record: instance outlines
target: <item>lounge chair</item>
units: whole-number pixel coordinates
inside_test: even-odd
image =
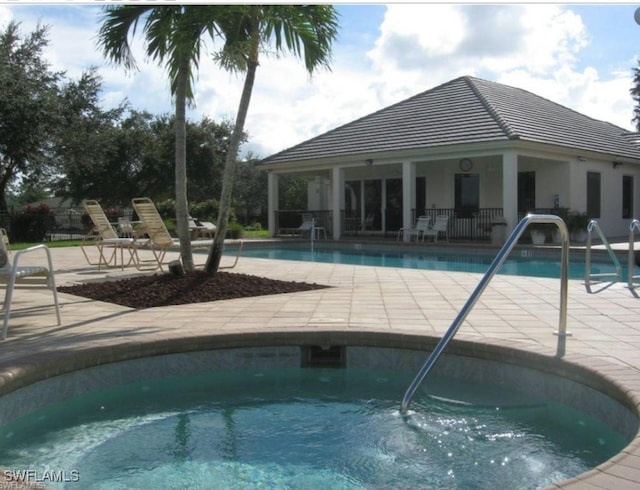
[[[103,209],[98,201],[94,200],[85,200],[83,203],[84,207],[92,222],[93,227],[89,234],[85,236],[80,245],[82,251],[87,261],[91,265],[97,265],[99,270],[102,266],[117,266],[118,252],[120,250],[120,264],[123,269],[125,265],[124,260],[125,256],[123,252],[127,251],[129,260],[127,266],[138,260],[136,246],[141,245],[141,241],[136,241],[131,237],[120,237],[108,219]],[[97,262],[92,262],[85,248],[88,246],[96,246],[99,252],[99,256]],[[110,254],[105,252],[111,248]]]
[[[33,246],[16,252],[13,258],[13,265],[9,259],[9,254],[4,237],[7,237],[6,230],[2,229],[2,240],[0,240],[0,282],[6,287],[3,307],[4,311],[2,340],[6,339],[10,315],[13,292],[15,288],[48,289],[52,291],[57,319],[57,325],[62,324],[50,252],[44,244]],[[47,259],[47,266],[36,265],[28,266],[19,266],[20,260],[28,255],[40,251],[44,251]]]
[[[155,205],[151,199],[145,197],[132,199],[132,205],[138,217],[143,225],[145,234],[149,237],[144,245],[152,250],[154,258],[151,262],[155,262],[157,268],[163,271],[163,266],[166,253],[172,249],[178,249],[180,244],[178,239],[171,236],[162,219]],[[192,248],[207,248],[211,246],[214,241],[210,239],[192,240],[191,243]]]
[[[204,222],[194,218],[189,217],[189,227],[192,237],[192,239],[196,239],[206,237],[210,239],[214,238],[217,229],[215,224],[208,222]]]
[[[373,225],[374,219],[375,217],[373,213],[369,213],[364,221],[361,226],[361,231],[365,231],[371,229]]]
[[[430,216],[424,215],[420,216],[416,222],[415,226],[406,228],[402,228],[398,231],[397,240],[399,240],[401,236],[408,235],[410,241],[414,235],[416,237],[416,241],[420,238],[424,238],[424,232],[430,228],[431,224],[431,220]]]
[[[324,227],[315,225],[315,219],[312,213],[302,213],[302,224],[294,231],[303,235],[310,235],[313,229],[315,233],[314,238],[319,238],[321,232],[326,240],[326,230]]]
[[[448,225],[449,215],[438,215],[432,228],[424,231],[422,237],[423,241],[426,236],[433,238],[433,242],[437,242],[440,235],[444,235],[447,242],[449,242],[448,231]]]

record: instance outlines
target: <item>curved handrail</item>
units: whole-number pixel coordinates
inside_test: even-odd
[[[630,223],[629,230],[628,267],[628,288],[633,289],[634,287],[634,280],[640,276],[633,276],[634,266],[634,229],[640,231],[640,220],[635,219]]]
[[[562,355],[564,351],[564,337],[571,334],[566,331],[567,307],[568,275],[568,232],[565,222],[557,215],[529,214],[519,222],[500,250],[477,286],[427,360],[416,376],[404,395],[401,405],[401,413],[406,413],[410,402],[417,389],[430,370],[437,361],[484,290],[497,271],[502,265],[513,248],[529,224],[534,223],[545,223],[557,225],[561,235],[562,244],[561,261],[561,281],[559,329],[555,333],[558,337],[558,355]]]
[[[602,243],[605,247],[615,267],[615,276],[617,281],[620,280],[622,273],[622,268],[618,259],[611,247],[608,241],[604,235],[599,225],[597,220],[591,220],[587,227],[587,237],[585,257],[585,285],[589,286],[592,278],[612,276],[612,273],[607,273],[591,274],[591,256],[592,234],[592,230],[596,232]]]

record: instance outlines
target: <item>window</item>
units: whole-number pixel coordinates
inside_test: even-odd
[[[456,216],[460,218],[471,218],[479,209],[479,174],[455,174],[455,208]]]
[[[622,176],[622,219],[631,219],[633,216],[633,176]]]
[[[595,219],[600,218],[601,210],[601,174],[597,172],[587,172],[587,210],[587,214],[590,219]]]

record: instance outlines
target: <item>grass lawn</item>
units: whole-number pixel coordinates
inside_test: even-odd
[[[83,242],[80,240],[58,240],[54,241],[44,242],[49,248],[78,246]],[[268,230],[244,230],[242,233],[242,238],[246,239],[269,238],[269,234]],[[8,246],[10,250],[21,250],[37,244],[39,243],[19,242],[17,243],[12,243]]]

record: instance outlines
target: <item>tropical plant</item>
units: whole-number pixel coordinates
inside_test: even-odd
[[[303,57],[306,69],[311,75],[317,67],[329,67],[332,44],[337,35],[337,13],[332,5],[239,5],[229,7],[229,17],[219,24],[225,35],[225,47],[218,59],[225,68],[233,70],[239,69],[245,72],[245,79],[234,126],[225,163],[216,235],[205,266],[205,271],[212,274],[217,273],[223,251],[226,232],[231,205],[231,200],[238,152],[248,111],[261,51],[266,49],[271,42],[276,53],[282,52],[285,48],[298,57]]]
[[[129,38],[134,36],[139,22],[144,21],[143,31],[146,43],[146,54],[153,60],[165,65],[170,79],[171,92],[175,101],[175,149],[176,211],[177,229],[180,240],[180,252],[184,268],[189,271],[194,269],[188,224],[188,211],[186,165],[186,105],[194,102],[193,87],[194,71],[198,68],[201,50],[204,43],[204,36],[208,35],[213,41],[218,35],[216,24],[219,16],[227,7],[215,5],[165,6],[154,7],[147,5],[110,5],[105,8],[104,22],[99,30],[98,43],[104,53],[110,60],[132,71],[137,67],[130,45]]]
[[[566,220],[567,228],[570,233],[575,233],[583,231],[586,232],[587,228],[589,224],[590,219],[586,212],[570,211],[567,216]]]
[[[633,116],[632,121],[635,125],[637,131],[640,131],[640,61],[639,59],[638,64],[633,70],[633,85],[630,91],[631,96],[635,103],[635,106],[633,110]]]

